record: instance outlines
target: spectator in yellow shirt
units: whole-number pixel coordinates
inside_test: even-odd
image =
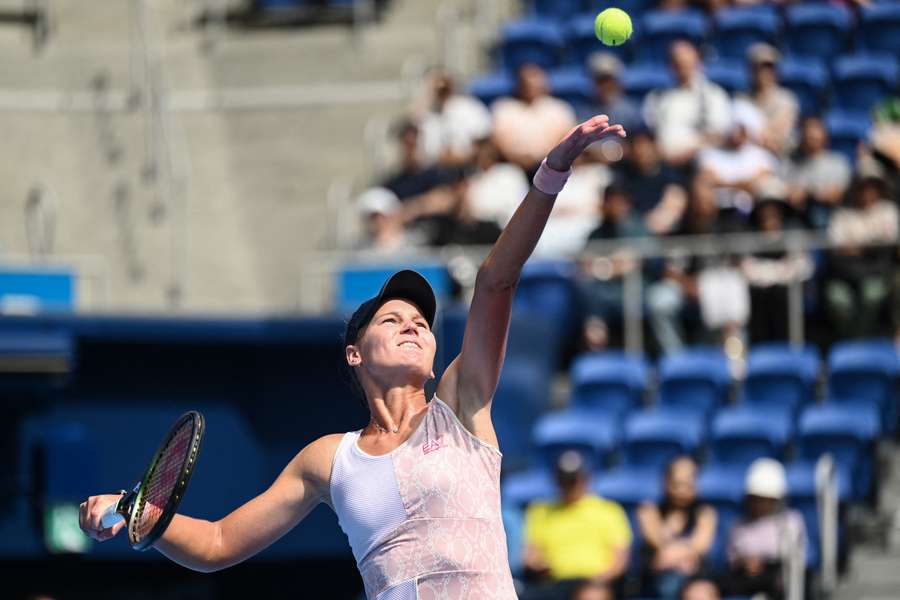
[[[525,550],[523,559],[526,573],[534,582],[522,600],[567,600],[578,585],[586,580],[609,585],[621,576],[627,567],[632,534],[627,517],[621,506],[589,492],[589,473],[582,456],[573,450],[561,454],[557,464],[556,477],[560,498],[554,502],[537,502],[528,507],[525,517]]]

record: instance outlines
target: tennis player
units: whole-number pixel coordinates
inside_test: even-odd
[[[409,269],[392,275],[378,295],[362,304],[350,319],[346,331],[346,361],[371,413],[370,423],[359,431],[325,436],[304,447],[266,491],[215,523],[177,514],[154,547],[170,559],[190,569],[207,572],[223,569],[255,555],[292,529],[321,501],[334,509],[351,545],[369,600],[514,600],[516,596],[509,570],[500,502],[501,455],[491,419],[491,403],[504,358],[513,295],[522,267],[533,251],[574,161],[588,145],[610,135],[626,136],[624,130],[601,114],[577,126],[549,154],[534,177],[533,185],[479,270],[461,351],[444,373],[432,402],[426,400],[425,383],[434,376],[435,338],[431,330],[436,310],[435,295],[425,279]],[[91,496],[81,507],[81,526],[93,539],[104,541],[116,535],[125,523],[104,530],[100,522],[103,510],[119,498],[114,495]]]

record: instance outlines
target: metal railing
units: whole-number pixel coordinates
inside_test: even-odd
[[[586,257],[606,257],[626,253],[639,263],[647,260],[726,255],[737,256],[768,252],[802,253],[836,248],[824,232],[787,231],[780,235],[757,233],[741,233],[713,235],[634,238],[612,241],[590,241],[579,255],[556,257],[575,260]],[[305,292],[298,300],[297,309],[306,312],[321,312],[332,307],[334,274],[345,265],[371,265],[443,261],[447,264],[477,266],[490,250],[490,246],[450,246],[442,248],[414,248],[402,253],[387,254],[371,251],[340,250],[312,252],[306,255],[300,269],[301,287],[314,289],[316,293]],[[624,279],[623,311],[626,349],[633,352],[642,352],[644,347],[643,332],[644,311],[643,292],[646,285],[643,272],[639,266],[632,269]],[[805,342],[804,320],[805,304],[802,281],[798,279],[788,284],[788,324],[790,341],[797,346]],[[347,209],[340,213],[342,219],[354,218],[354,211]],[[473,279],[459,281],[463,287],[474,285]],[[535,260],[552,257],[536,257]]]

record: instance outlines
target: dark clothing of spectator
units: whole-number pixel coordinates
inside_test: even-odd
[[[380,186],[393,191],[402,202],[430,191],[440,186],[449,184],[459,178],[455,170],[433,166],[424,168],[404,169],[389,177]]]
[[[501,232],[500,227],[493,221],[463,221],[452,215],[445,215],[435,219],[429,226],[432,231],[431,246],[462,245],[487,245],[495,243]]]
[[[627,190],[632,200],[634,210],[639,214],[643,215],[655,208],[661,199],[667,187],[673,184],[683,185],[683,179],[678,171],[661,163],[653,173],[644,173],[632,162],[626,160],[620,162],[613,168],[614,180]]]

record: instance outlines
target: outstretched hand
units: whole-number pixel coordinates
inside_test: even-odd
[[[547,156],[547,165],[551,168],[558,171],[566,171],[570,169],[576,158],[591,144],[607,136],[614,135],[625,137],[626,133],[622,125],[618,124],[609,125],[609,116],[603,115],[598,115],[574,127],[566,136]]]

